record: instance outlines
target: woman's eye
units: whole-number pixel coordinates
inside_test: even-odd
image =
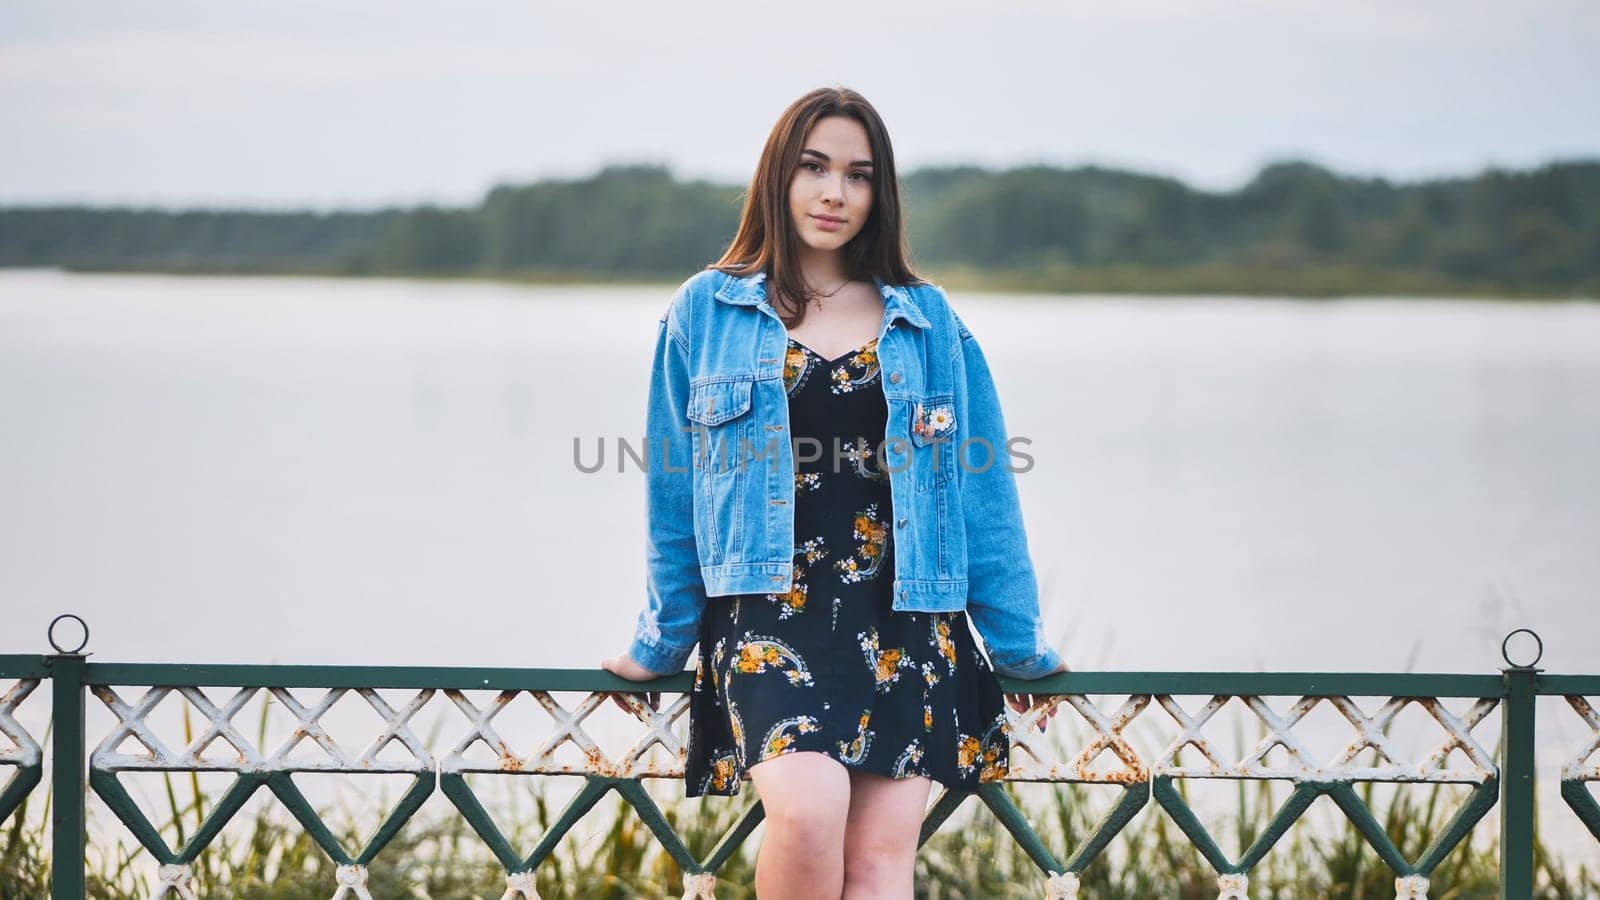
[[[800,163],[800,165],[803,169],[820,174],[826,174],[826,170],[823,166],[816,162],[807,160]],[[869,182],[871,178],[870,172],[855,171],[848,174],[848,178],[853,179],[859,183]]]

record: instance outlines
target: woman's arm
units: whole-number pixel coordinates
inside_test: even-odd
[[[968,557],[968,613],[984,644],[997,673],[1030,680],[1062,670],[1062,659],[1046,640],[1039,604],[1037,583],[1028,549],[1016,485],[1007,448],[1007,433],[995,385],[981,347],[952,308],[960,340],[954,363],[963,388],[958,392],[957,431],[963,441],[972,439],[957,457]]]
[[[692,449],[686,412],[689,387],[687,340],[674,315],[682,307],[675,301],[659,324],[649,391],[646,428],[647,448],[647,604],[638,616],[636,632],[627,655],[647,670],[661,675],[681,672],[697,640],[699,623],[706,601],[694,531]]]

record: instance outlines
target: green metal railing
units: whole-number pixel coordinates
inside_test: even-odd
[[[43,779],[44,751],[16,717],[19,704],[47,680],[52,704],[51,817],[53,900],[84,897],[86,793],[92,790],[160,865],[156,896],[199,897],[191,865],[258,789],[268,790],[337,866],[333,898],[367,898],[367,868],[434,791],[445,794],[506,870],[505,900],[535,899],[534,872],[586,813],[609,792],[618,791],[685,874],[685,898],[712,898],[716,873],[762,821],[761,805],[754,801],[704,858],[694,856],[641,783],[644,778],[683,778],[684,742],[677,728],[687,709],[692,673],[637,684],[594,670],[412,667],[207,665],[90,663],[80,647],[64,650],[48,655],[0,655],[0,731],[15,747],[0,747],[0,766],[14,769],[0,792],[1,823]],[[1430,874],[1496,805],[1500,806],[1501,898],[1527,900],[1533,896],[1536,699],[1562,696],[1588,732],[1560,773],[1562,797],[1599,842],[1600,808],[1588,788],[1600,775],[1600,717],[1587,698],[1600,695],[1600,676],[1548,675],[1533,660],[1514,665],[1503,647],[1507,668],[1495,674],[1080,672],[1028,682],[1002,679],[1003,690],[1035,694],[1034,708],[1010,718],[1011,764],[1003,781],[1102,784],[1121,788],[1116,802],[1079,844],[1058,854],[1042,840],[1000,781],[939,796],[926,815],[920,837],[925,843],[970,796],[976,796],[1040,868],[1046,898],[1076,898],[1080,874],[1153,799],[1216,871],[1220,900],[1248,897],[1251,870],[1320,796],[1328,796],[1394,874],[1397,898],[1426,898]],[[413,777],[400,802],[359,852],[348,853],[291,778],[305,772],[404,774]],[[521,854],[494,823],[465,777],[486,772],[582,778],[581,789],[531,851]],[[1237,860],[1224,852],[1176,786],[1185,779],[1278,780],[1292,785],[1288,798]],[[130,797],[118,775],[136,771],[232,772],[236,779],[194,834],[172,848]],[[1467,785],[1467,800],[1419,858],[1406,859],[1354,786],[1381,782]],[[256,746],[230,720],[264,691],[297,719],[293,733],[276,747]],[[531,695],[549,716],[548,733],[530,753],[520,754],[496,731],[495,716],[523,694]],[[584,720],[612,696],[619,696],[644,732],[625,751],[609,755],[584,728]],[[364,704],[383,721],[377,735],[356,753],[334,741],[321,719],[342,702]],[[1203,730],[1222,710],[1241,708],[1260,722],[1261,739],[1237,757],[1219,750]],[[207,720],[181,747],[167,744],[146,717],[175,692]],[[1318,756],[1295,729],[1326,704],[1354,734],[1347,746],[1330,757]],[[1063,704],[1071,709],[1090,737],[1075,754],[1055,754],[1032,727]],[[1397,715],[1415,705],[1439,728],[1439,741],[1420,759],[1404,752],[1390,732]],[[455,730],[432,747],[409,724],[425,709],[444,712]],[[103,736],[85,732],[92,697],[117,721]],[[1501,732],[1494,751],[1484,748],[1473,730],[1499,708]],[[1160,752],[1140,751],[1127,735],[1135,721],[1157,735]],[[582,762],[560,761],[557,751],[569,744],[580,749]],[[642,700],[645,689],[674,699],[655,708]],[[394,705],[378,691],[405,692],[410,700]],[[491,760],[467,755],[478,744],[490,748]],[[466,692],[495,692],[481,707]],[[1381,698],[1370,713],[1358,701]],[[308,742],[318,754],[294,753]],[[143,750],[122,752],[130,740]]]

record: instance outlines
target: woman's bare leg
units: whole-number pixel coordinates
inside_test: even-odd
[[[776,756],[750,767],[747,771],[754,782],[763,807],[766,832],[757,857],[756,890],[760,900],[835,898],[841,895],[844,877],[844,842],[846,818],[851,804],[850,774],[842,764],[821,752],[801,751]]]
[[[843,900],[910,900],[913,896],[913,878],[917,843],[932,783],[931,779],[923,777],[895,779],[873,773],[850,771],[850,801],[845,833]]]

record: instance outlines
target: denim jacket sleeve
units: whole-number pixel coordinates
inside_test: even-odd
[[[647,461],[647,596],[628,655],[647,670],[663,675],[681,672],[697,640],[698,625],[706,603],[694,528],[692,450],[686,414],[689,383],[686,340],[673,319],[679,304],[674,303],[659,325],[649,389],[646,423]]]
[[[1062,658],[1047,642],[1040,612],[1037,583],[1027,544],[1014,474],[1010,468],[1006,430],[995,384],[980,345],[952,309],[959,337],[954,361],[964,387],[958,394],[957,424],[963,439],[974,438],[957,458],[968,555],[968,615],[981,637],[995,670],[1002,675],[1032,680],[1050,673],[1058,667]]]

